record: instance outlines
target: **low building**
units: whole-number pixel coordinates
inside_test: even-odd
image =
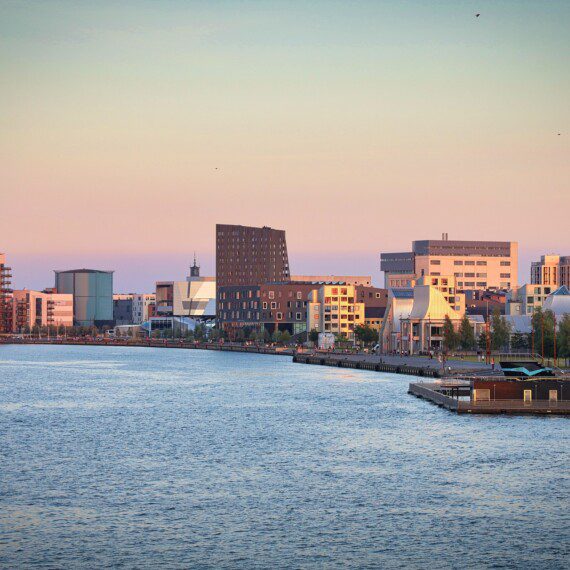
[[[390,289],[386,314],[381,329],[380,341],[383,352],[402,351],[412,354],[442,351],[443,346],[443,333],[446,316],[450,319],[455,329],[458,329],[465,314],[465,295],[457,290],[454,276],[423,275],[412,289]],[[484,320],[478,316],[468,318],[476,336],[484,329]]]
[[[506,301],[505,314],[509,316],[526,315],[532,315],[536,309],[541,308],[546,299],[555,289],[552,285],[532,284],[526,284],[518,288],[511,290],[506,293]]]
[[[566,315],[570,313],[570,291],[566,286],[562,286],[550,294],[545,300],[543,304],[543,310],[552,312],[555,316],[558,322]]]
[[[354,341],[354,327],[365,324],[365,304],[356,300],[356,287],[352,285],[336,285],[323,285],[311,292],[307,309],[307,329],[322,332],[329,332],[346,338]]]
[[[49,289],[42,292],[24,289],[13,291],[12,316],[12,331],[20,333],[30,330],[36,326],[43,327],[70,327],[74,325],[73,310],[73,296],[69,294],[63,294],[55,293],[53,289]]]
[[[133,306],[134,294],[113,294],[113,318],[115,326],[128,325],[133,325]]]
[[[155,301],[157,317],[189,317],[195,319],[210,319],[215,317],[216,311],[216,281],[214,277],[200,277],[199,272],[199,267],[194,259],[194,264],[190,269],[190,274],[185,281],[161,281],[156,283],[156,290]]]
[[[153,310],[156,300],[156,294],[133,294],[132,319],[133,324],[140,324],[147,321],[153,314]]]

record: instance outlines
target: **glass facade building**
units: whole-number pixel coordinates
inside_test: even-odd
[[[55,286],[58,293],[69,293],[73,295],[74,305],[74,324],[78,326],[113,326],[113,271],[106,271],[86,269],[55,271]]]

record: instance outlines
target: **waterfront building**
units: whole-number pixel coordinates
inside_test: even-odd
[[[11,332],[12,328],[12,312],[11,289],[11,268],[7,266],[5,253],[0,253],[0,334],[5,334]]]
[[[458,289],[463,291],[492,289],[507,290],[517,286],[518,257],[518,242],[478,241],[468,241],[448,240],[447,234],[443,234],[442,240],[422,240],[413,242],[411,252],[381,254],[380,267],[384,274],[386,288],[412,288],[419,278],[425,275],[450,275],[456,278]]]
[[[307,331],[315,330],[319,332],[328,332],[345,337],[350,340],[354,340],[354,327],[365,324],[365,305],[356,299],[356,286],[350,285],[327,284],[311,291],[307,308]]]
[[[551,254],[541,256],[540,261],[531,263],[531,284],[549,286],[555,288],[562,286],[570,287],[570,256],[563,256]]]
[[[136,325],[147,321],[153,315],[152,311],[156,300],[156,294],[153,293],[149,294],[133,294],[132,309],[132,323]]]
[[[369,287],[372,285],[372,278],[370,275],[366,276],[336,275],[295,275],[290,278],[291,281],[300,282],[308,282],[324,284],[331,283],[339,283],[341,282],[350,285]]]
[[[215,301],[216,283],[214,277],[201,277],[188,281],[161,281],[156,283],[156,317],[182,316],[207,319],[215,317]]]
[[[415,353],[441,350],[443,345],[443,328],[446,318],[449,317],[454,327],[458,330],[462,318],[466,313],[465,294],[459,292],[456,286],[455,276],[425,275],[418,279],[414,287],[405,289],[391,289],[388,293],[388,304],[380,332],[380,341],[383,352],[401,351]],[[468,316],[476,336],[483,330],[485,322],[480,315]]]
[[[58,293],[71,294],[73,298],[74,324],[78,326],[94,326],[98,327],[113,326],[113,271],[86,269],[75,269],[77,270],[55,271],[55,288]]]
[[[267,227],[252,227],[237,225],[216,224],[216,264],[217,312],[218,318],[221,311],[219,293],[220,288],[227,287],[252,286],[270,282],[290,282],[290,274],[285,232]]]
[[[267,283],[260,286],[260,301],[261,305],[259,316],[261,326],[270,332],[287,330],[292,335],[298,335],[307,332],[307,307],[309,296],[318,285],[312,282],[299,282]]]
[[[113,318],[115,326],[125,325],[129,325],[133,324],[133,306],[134,294],[113,294]]]
[[[47,289],[41,292],[32,290],[23,289],[13,291],[12,314],[12,332],[22,333],[29,332],[34,326],[45,327],[73,327],[73,296],[69,294],[61,294],[52,289]]]

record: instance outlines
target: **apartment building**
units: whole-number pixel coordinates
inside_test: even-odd
[[[156,294],[133,294],[132,319],[133,324],[141,324],[149,320],[149,318],[153,316],[153,310],[156,300]]]
[[[226,287],[253,286],[271,282],[290,282],[290,274],[285,231],[273,229],[269,227],[252,227],[237,225],[216,224],[216,272],[217,302],[219,303],[219,288]],[[218,317],[221,309],[218,303],[217,310]]]
[[[507,290],[517,286],[518,258],[518,242],[472,241],[449,240],[445,233],[442,240],[425,240],[412,242],[412,252],[398,253],[382,253],[380,267],[384,274],[386,288],[409,288],[414,286],[419,278],[425,275],[437,276],[442,275],[455,276],[458,290],[485,290],[490,289]]]
[[[357,301],[357,293],[355,285],[334,285],[323,285],[311,292],[307,309],[307,329],[322,332],[328,332],[345,337],[350,340],[354,340],[354,327],[365,324],[365,304]]]
[[[45,327],[69,327],[73,326],[73,295],[56,293],[54,289],[47,289],[42,292],[24,289],[13,291],[12,316],[12,332],[23,332],[30,331],[34,326]]]
[[[12,316],[11,295],[11,291],[10,287],[11,283],[11,268],[6,265],[6,255],[0,252],[0,334],[12,332]]]
[[[531,284],[536,285],[542,285],[549,286],[554,288],[562,286],[570,287],[570,256],[563,256],[551,254],[541,256],[540,261],[531,263]]]
[[[506,293],[506,302],[505,313],[507,316],[530,315],[538,308],[542,307],[545,300],[556,288],[556,286],[540,284],[526,284],[518,288],[511,290]]]

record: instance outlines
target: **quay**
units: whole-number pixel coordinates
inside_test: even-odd
[[[522,399],[488,399],[478,400],[473,397],[472,381],[461,379],[451,379],[438,382],[418,382],[410,383],[408,393],[416,397],[421,398],[446,409],[459,414],[499,414],[570,415],[570,400],[536,400],[526,401]]]
[[[404,363],[389,363],[385,362],[380,358],[359,358],[354,355],[345,355],[332,353],[330,354],[295,354],[293,357],[293,362],[298,363],[356,369],[418,376],[423,377],[439,378],[441,374],[439,370],[433,367],[418,365],[412,365]]]

